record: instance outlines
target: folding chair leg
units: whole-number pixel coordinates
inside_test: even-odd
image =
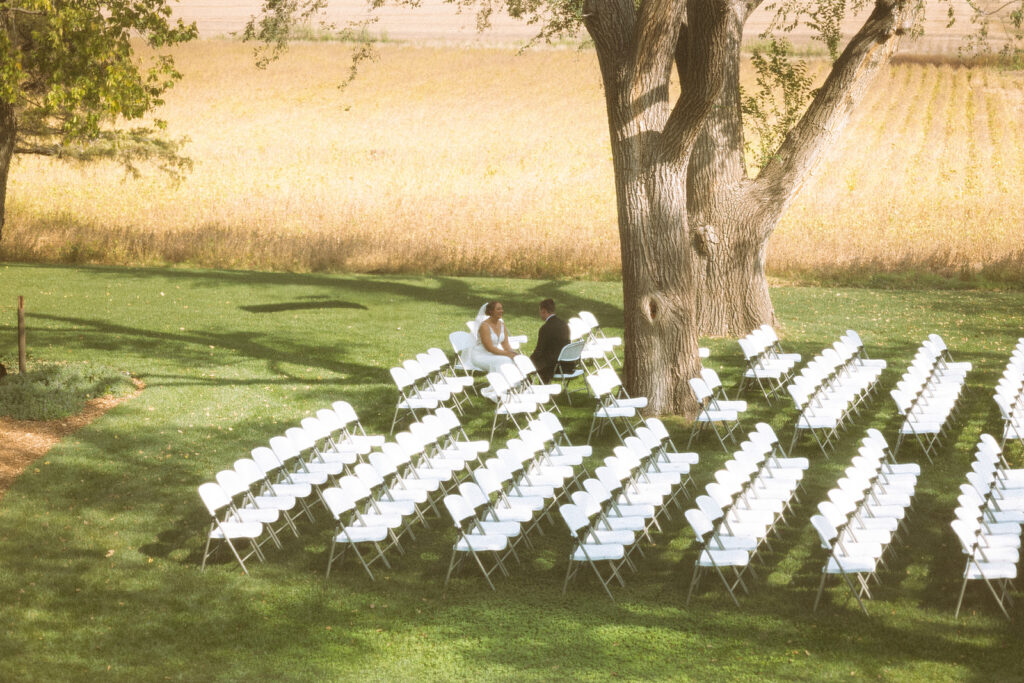
[[[693,576],[692,576],[686,602],[686,606],[688,606],[693,593],[699,583],[699,581],[701,576],[702,568],[695,563]]]
[[[821,598],[827,577],[828,576],[826,572],[822,571],[822,577],[813,607],[812,612],[816,612]]]

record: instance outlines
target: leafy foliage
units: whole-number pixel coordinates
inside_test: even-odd
[[[123,396],[130,394],[134,389],[134,384],[126,373],[107,366],[82,363],[37,363],[32,364],[27,374],[11,373],[0,379],[0,415],[25,420],[47,420],[64,418],[81,411],[89,399],[108,395]]]
[[[119,120],[138,120],[163,103],[163,94],[181,77],[169,55],[156,55],[146,66],[140,64],[132,43],[139,38],[155,50],[193,39],[198,34],[195,26],[169,20],[171,11],[166,0],[83,0],[60,4],[47,0],[12,0],[0,4],[0,106],[15,115],[18,135],[15,151],[82,160],[113,157],[134,173],[138,161],[158,160],[161,167],[175,174],[188,167],[188,161],[179,155],[181,142],[161,138],[165,124],[158,119],[151,125],[124,130],[116,125]]]
[[[758,166],[763,167],[773,156],[788,132],[800,118],[813,94],[811,87],[812,79],[808,74],[806,61],[792,59],[793,46],[788,40],[771,38],[763,47],[756,48],[752,51],[751,60],[756,72],[757,91],[749,95],[741,89],[741,109],[751,127],[756,133],[756,140],[746,142],[747,149],[755,158]]]

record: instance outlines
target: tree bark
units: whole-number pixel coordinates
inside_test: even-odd
[[[725,86],[694,148],[688,173],[688,211],[697,260],[695,271],[698,331],[701,335],[738,337],[765,323],[776,324],[764,267],[768,240],[784,212],[828,146],[839,133],[873,77],[893,52],[914,11],[914,3],[879,0],[868,20],[848,44],[797,126],[787,136],[774,159],[753,179],[748,179],[743,157],[744,150],[739,80],[743,24],[753,6],[734,1],[728,28]]]
[[[606,100],[615,175],[622,268],[625,333],[624,383],[631,395],[647,397],[649,414],[676,413],[693,416],[697,406],[687,380],[700,375],[694,273],[695,253],[690,237],[687,210],[687,167],[693,146],[721,88],[723,23],[728,5],[723,0],[649,1],[637,7],[632,0],[596,0],[585,5],[584,16],[599,59]],[[683,91],[675,104],[669,102],[669,81],[673,64],[679,64]]]
[[[17,129],[17,122],[14,107],[6,102],[0,101],[0,240],[2,240],[3,230],[6,214],[6,199],[8,175],[14,152]]]

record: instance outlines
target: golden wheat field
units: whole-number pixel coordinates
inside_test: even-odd
[[[176,51],[183,78],[160,113],[174,136],[187,136],[194,170],[177,186],[153,172],[132,180],[114,165],[75,166],[44,159],[19,158],[11,171],[7,215],[0,255],[5,260],[150,264],[174,263],[259,269],[418,272],[566,277],[616,277],[618,250],[611,162],[598,69],[593,51],[549,48],[518,55],[514,50],[382,44],[379,61],[365,67],[354,85],[340,91],[351,47],[340,43],[296,43],[282,60],[263,72],[254,68],[251,47],[231,40],[202,40]],[[1021,72],[906,62],[888,67],[788,212],[769,245],[769,269],[780,276],[918,268],[943,273],[984,272],[1003,279],[1024,278],[1024,76]]]

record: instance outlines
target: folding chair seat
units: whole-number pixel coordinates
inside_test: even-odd
[[[501,535],[508,539],[510,552],[518,559],[514,551],[515,546],[524,542],[528,548],[533,548],[525,534],[521,523],[517,520],[505,519],[496,514],[489,498],[477,483],[467,481],[459,484],[458,493],[463,499],[465,503],[473,509],[475,524],[481,533]]]
[[[828,490],[827,497],[848,520],[848,524],[855,529],[883,529],[892,533],[894,537],[898,534],[903,517],[903,508],[895,508],[889,510],[878,506],[862,505],[863,499],[856,498],[848,492],[838,488]],[[884,514],[888,512],[895,513],[891,515]]]
[[[521,354],[513,357],[513,363],[524,379],[524,391],[537,396],[540,402],[544,402],[553,398],[562,392],[562,385],[558,383],[543,383],[540,378],[536,367],[528,355]],[[548,399],[542,399],[546,395]]]
[[[392,367],[390,372],[399,392],[399,398],[396,405],[389,433],[393,433],[400,414],[407,412],[415,419],[429,411],[435,410],[441,403],[440,394],[424,394],[419,391],[413,378],[404,367]]]
[[[517,429],[524,425],[539,409],[539,405],[536,401],[524,396],[515,394],[502,372],[489,372],[486,379],[497,404],[495,410],[490,437],[492,440],[499,416],[510,420]],[[520,421],[515,417],[520,415]]]
[[[531,401],[539,408],[550,403],[557,411],[557,407],[553,402],[554,393],[549,390],[554,388],[560,391],[560,385],[536,385],[522,369],[526,364],[513,362],[502,365],[499,370],[507,382],[513,394],[525,401]],[[516,356],[525,358],[528,363],[529,359],[524,356]],[[532,361],[528,364],[532,367]]]
[[[282,515],[281,509],[275,506],[260,507],[250,495],[248,484],[232,469],[217,472],[215,479],[229,499],[229,511],[233,520],[241,522],[258,522],[264,525],[272,542],[276,547],[281,548],[281,544],[277,534],[280,529],[287,526],[298,536],[297,531],[290,519]],[[276,530],[273,526],[281,521],[280,525]]]
[[[863,443],[866,445],[871,445],[882,453],[884,462],[883,467],[886,472],[894,474],[912,474],[916,476],[920,476],[921,470],[920,465],[916,463],[898,463],[895,459],[886,439],[878,429],[874,428],[867,428]]]
[[[473,558],[492,590],[496,589],[490,577],[496,570],[506,576],[510,576],[503,563],[503,556],[509,551],[509,540],[507,536],[495,533],[485,533],[476,521],[474,512],[470,505],[457,493],[444,496],[443,503],[453,520],[457,536],[445,581],[445,591],[455,570],[468,555]],[[485,553],[493,556],[493,563],[489,570],[486,566],[480,556]]]
[[[764,356],[764,349],[763,342],[746,337],[738,340],[747,368],[744,372],[739,388],[741,394],[749,384],[756,383],[769,403],[778,396],[789,376],[790,364],[777,361]]]
[[[505,492],[500,479],[493,470],[486,467],[482,467],[474,470],[472,474],[474,480],[481,491],[491,502],[490,512],[497,521],[513,521],[522,524],[527,524],[534,520],[537,511],[514,495],[510,496]]]
[[[865,614],[868,614],[861,596],[871,597],[868,582],[868,578],[875,573],[881,553],[881,545],[869,543],[844,543],[839,537],[838,532],[823,515],[817,514],[811,517],[811,522],[818,534],[822,548],[830,554],[822,571],[822,577],[812,612],[817,610],[828,575],[840,575]],[[856,588],[850,576],[856,577],[858,584]]]
[[[809,459],[804,457],[792,457],[783,450],[780,442],[775,432],[771,426],[764,422],[760,422],[755,425],[755,430],[748,435],[749,439],[767,449],[766,454],[767,459],[772,467],[791,469],[798,469],[802,471],[809,469]]]
[[[750,536],[764,543],[774,524],[774,517],[757,511],[741,511],[733,510],[731,505],[728,511],[721,506],[714,498],[705,494],[696,497],[695,502],[698,508],[714,523],[718,525],[719,532],[724,531],[727,535],[740,536]]]
[[[571,466],[548,464],[543,463],[538,456],[538,452],[542,445],[534,443],[529,445],[519,438],[508,439],[506,447],[497,451],[497,456],[503,460],[519,463],[523,469],[521,481],[529,486],[542,487],[550,487],[552,491],[560,490],[568,480],[573,478],[573,470]]]
[[[478,468],[474,470],[473,475],[478,484],[489,493],[498,493],[498,499],[503,500],[505,507],[519,510],[524,509],[544,515],[549,502],[554,498],[553,489],[549,487],[533,487],[526,485],[521,485],[516,479],[516,471],[506,463],[498,458],[491,458],[486,461],[484,468]],[[518,515],[522,512],[508,513]]]
[[[748,486],[749,482],[740,475],[727,469],[719,469],[714,474],[715,481],[707,483],[705,487],[706,494],[718,503],[721,507],[734,506],[739,510],[748,510],[772,514],[774,526],[774,519],[781,519],[786,510],[787,499],[785,495],[775,495],[764,490],[759,494],[753,489]]]
[[[581,460],[592,455],[593,450],[590,445],[574,445],[567,435],[563,426],[559,418],[554,414],[548,411],[545,411],[538,414],[537,419],[541,421],[552,436],[555,446],[558,450],[559,454],[575,457],[579,457]]]
[[[603,477],[586,479],[583,483],[583,489],[602,505],[610,517],[625,518],[644,520],[643,528],[653,527],[660,528],[657,524],[657,507],[655,503],[649,502],[629,502],[630,499],[623,494],[623,482],[611,476],[607,467],[601,467]],[[636,522],[620,522],[620,524],[632,524]]]
[[[765,324],[758,328],[761,337],[768,342],[766,349],[772,357],[778,360],[790,363],[792,367],[801,362],[802,358],[800,353],[787,353],[782,349],[779,337],[775,331],[770,325]]]
[[[531,421],[525,430],[520,430],[520,438],[538,443],[542,451],[542,460],[546,464],[575,467],[580,466],[583,462],[593,451],[590,447],[559,446],[555,434],[551,432],[546,423],[538,417]]]
[[[853,544],[877,544],[885,548],[889,547],[894,538],[894,530],[881,527],[867,528],[863,526],[850,523],[850,516],[844,513],[832,501],[823,501],[818,504],[818,510],[838,532],[838,537],[846,542]]]
[[[687,446],[688,448],[696,436],[707,426],[711,427],[725,452],[728,453],[730,449],[726,444],[726,439],[735,446],[737,442],[733,433],[740,427],[739,415],[736,410],[719,409],[713,408],[712,395],[706,383],[700,378],[690,378],[689,383],[701,410],[695,419]]]
[[[276,491],[266,475],[256,462],[249,458],[243,458],[235,461],[232,468],[241,479],[247,489],[250,503],[257,507],[279,510],[293,532],[298,535],[295,519],[299,508],[302,503],[295,495],[280,493]],[[304,487],[304,495],[309,495],[309,490]]]
[[[497,475],[503,482],[507,482],[511,492],[525,501],[529,499],[538,511],[546,506],[546,501],[554,498],[556,489],[560,487],[558,477],[544,478],[540,477],[532,478],[527,470],[531,466],[532,459],[528,457],[524,458],[524,454],[520,451],[513,452],[507,448],[497,450],[495,458],[485,461],[485,466]]]
[[[285,430],[285,439],[297,453],[302,462],[305,469],[311,472],[321,472],[326,474],[330,477],[335,477],[345,472],[350,464],[354,461],[354,458],[332,457],[325,458],[317,446],[315,438],[302,427],[291,427]],[[270,447],[275,448],[273,442]]]
[[[689,475],[691,469],[690,458],[677,458],[673,460],[668,454],[662,441],[658,439],[652,430],[645,426],[637,428],[637,437],[628,437],[626,441],[637,438],[651,455],[651,467],[654,471],[665,472],[676,472],[682,475]],[[689,476],[686,481],[690,481]]]
[[[689,588],[686,603],[687,607],[694,592],[698,586],[703,573],[708,570],[714,569],[722,581],[735,605],[739,608],[739,603],[734,590],[739,586],[746,594],[750,594],[743,579],[744,571],[749,568],[752,552],[743,547],[756,539],[748,537],[721,534],[720,530],[716,531],[714,525],[700,509],[689,509],[684,514],[695,533],[699,547]],[[726,569],[732,569],[732,581],[722,571]]]
[[[574,379],[584,376],[586,372],[582,366],[581,359],[585,344],[585,340],[578,340],[569,343],[561,349],[557,358],[554,372],[552,376],[553,381],[559,383],[566,398],[570,405],[572,404],[572,394],[569,388],[569,383]]]
[[[570,333],[570,342],[583,341],[584,345],[580,355],[580,362],[590,372],[594,372],[601,368],[613,368],[614,351],[593,338],[590,325],[575,315],[567,321]]]
[[[251,459],[259,471],[263,472],[265,484],[262,492],[264,495],[293,496],[299,501],[310,521],[315,521],[306,498],[310,497],[316,489],[310,482],[298,482],[292,479],[290,474],[277,457],[269,447],[257,447],[250,452]],[[236,469],[249,469],[248,465],[243,463],[244,459],[240,459],[235,462]],[[250,475],[256,474],[250,471]]]
[[[440,490],[440,480],[427,478],[423,479],[417,479],[402,472],[399,468],[401,461],[384,452],[375,452],[369,455],[369,464],[376,472],[378,476],[386,482],[392,497],[399,499],[412,500],[417,506],[428,505],[434,514],[440,514],[431,496]],[[424,517],[420,513],[419,517],[424,526],[428,526]]]
[[[474,389],[474,378],[466,374],[458,374],[450,359],[444,351],[437,347],[432,347],[427,350],[426,355],[432,359],[433,367],[437,368],[437,372],[446,386],[461,386],[463,391],[470,391]]]
[[[740,400],[730,400],[725,392],[719,377],[713,369],[707,368],[701,368],[701,377],[712,394],[711,401],[713,408],[719,410],[734,410],[741,413],[747,410],[747,402]]]
[[[413,517],[425,526],[429,527],[421,508],[429,503],[429,491],[424,488],[404,486],[395,475],[395,471],[377,459],[380,468],[371,463],[359,463],[354,469],[354,475],[366,484],[373,493],[377,508],[384,513],[396,513],[404,517]],[[410,529],[409,534],[414,537]]]
[[[381,544],[390,537],[390,529],[384,524],[369,524],[360,516],[355,500],[351,494],[339,488],[333,487],[324,490],[324,498],[336,524],[329,553],[325,577],[329,577],[330,572],[335,560],[343,561],[346,550],[352,548],[371,580],[375,578],[370,566],[379,559],[387,568],[391,568]],[[359,549],[359,545],[371,544],[375,553],[368,559]]]
[[[205,571],[205,564],[211,553],[210,548],[213,540],[223,541],[229,548],[245,574],[249,573],[243,561],[255,555],[261,562],[265,559],[260,547],[262,543],[258,540],[263,532],[263,525],[259,522],[238,520],[231,509],[230,499],[217,482],[207,482],[198,487],[199,495],[211,517],[211,525],[207,535],[207,541],[201,565],[201,571]],[[242,557],[232,540],[244,540],[250,543],[250,551]]]
[[[428,391],[435,391],[439,394],[448,394],[450,402],[453,408],[461,412],[463,403],[467,400],[465,395],[468,387],[473,385],[462,382],[471,378],[450,376],[444,371],[448,363],[447,357],[440,351],[440,356],[427,352],[416,353],[416,362],[424,373],[421,386]]]
[[[441,406],[433,413],[447,430],[447,437],[449,444],[466,453],[476,453],[477,459],[490,449],[490,442],[483,439],[470,439],[459,418],[452,409]]]
[[[599,426],[606,423],[611,425],[620,441],[628,435],[634,434],[634,422],[638,417],[638,411],[647,406],[647,399],[643,397],[632,398],[617,396],[621,388],[621,382],[615,372],[605,369],[587,376],[586,381],[598,404],[598,408],[594,411],[587,440],[588,444],[596,432],[600,431]]]
[[[982,509],[976,505],[959,505],[954,511],[955,518],[966,522],[972,533],[977,533],[984,536],[994,545],[1007,545],[1020,549],[1022,532],[1022,526],[1020,522],[990,522],[985,520]]]
[[[654,436],[661,441],[662,446],[658,454],[660,460],[665,462],[682,463],[692,466],[698,464],[699,460],[699,455],[694,452],[680,452],[672,440],[668,431],[660,419],[652,417],[647,417],[643,422],[644,426],[649,429]]]
[[[449,482],[467,470],[466,460],[461,457],[452,457],[441,452],[433,437],[434,431],[420,423],[414,422],[409,425],[410,429],[395,435],[396,442],[407,456],[420,477],[438,478],[443,482]]]
[[[323,463],[334,462],[340,463],[343,467],[349,467],[359,461],[359,450],[353,445],[339,447],[333,439],[331,425],[337,424],[330,421],[327,425],[317,417],[306,417],[301,420],[301,427],[308,439],[312,440],[312,456],[314,461]],[[336,415],[332,410],[326,410],[331,415]]]
[[[291,476],[294,481],[307,482],[315,486],[336,485],[336,477],[344,471],[344,466],[341,462],[327,463],[307,462],[303,456],[303,452],[309,452],[312,446],[312,441],[308,439],[300,428],[289,428],[284,435],[272,437],[269,442],[270,448],[285,467],[291,468]]]
[[[402,362],[402,367],[412,379],[418,396],[422,398],[432,398],[437,400],[439,405],[450,404],[454,409],[459,410],[458,395],[464,392],[464,388],[459,384],[455,384],[450,387],[439,381],[434,370],[432,360],[424,354],[418,354],[416,359],[407,359]],[[427,365],[423,364],[424,359],[428,361]]]
[[[559,505],[559,511],[569,530],[573,541],[573,547],[570,553],[566,575],[563,585],[563,595],[565,595],[569,581],[574,577],[582,565],[586,564],[591,567],[610,599],[614,602],[614,597],[608,587],[612,580],[617,580],[621,586],[626,585],[619,572],[620,567],[627,562],[625,548],[622,544],[610,543],[601,543],[590,531],[590,521],[582,509],[572,503]],[[598,562],[608,562],[609,572],[607,578],[602,574],[597,565]]]
[[[578,316],[589,328],[591,338],[606,354],[610,353],[616,363],[621,363],[616,353],[615,348],[622,345],[622,338],[615,336],[611,337],[607,336],[601,328],[594,314],[588,311],[579,311]]]
[[[370,486],[361,477],[354,475],[347,475],[339,479],[339,486],[334,488],[339,488],[350,496],[357,506],[358,516],[362,523],[368,526],[385,526],[389,531],[388,537],[390,541],[384,550],[394,547],[403,555],[404,551],[399,539],[406,521],[402,513],[393,508],[385,510],[380,501],[376,500]]]
[[[422,422],[410,424],[409,431],[417,435],[426,443],[428,442],[434,444],[435,453],[439,457],[457,462],[461,460],[466,467],[480,464],[480,451],[476,442],[458,441],[454,438],[451,423],[441,419],[437,414],[428,414],[422,418]]]
[[[340,440],[335,436],[336,445],[343,449],[353,445],[359,454],[365,454],[374,448],[378,448],[384,443],[385,439],[384,435],[368,434],[351,404],[343,400],[332,402],[331,410],[333,410],[341,423],[344,439]],[[323,421],[323,416],[318,412],[318,417]]]
[[[1019,551],[1015,548],[985,548],[979,542],[980,530],[972,530],[960,520],[954,520],[951,525],[959,540],[962,551],[967,557],[963,581],[955,613],[955,619],[959,616],[968,581],[983,580],[1006,618],[1010,620],[1010,615],[1006,608],[1006,602],[1012,602],[1009,594],[1012,587],[1012,581],[1017,577],[1017,564],[1019,560]]]
[[[960,485],[961,494],[958,498],[958,503],[965,506],[973,506],[982,511],[984,521],[988,523],[1024,523],[1024,510],[1016,509],[1011,507],[1003,508],[1002,501],[987,496],[987,492],[982,494],[971,483]]]
[[[610,501],[602,501],[586,490],[572,492],[571,499],[572,503],[577,505],[584,513],[590,522],[588,533],[594,542],[620,544],[624,546],[627,558],[631,549],[640,550],[636,544],[638,533],[645,534],[649,520],[638,516],[624,516],[617,514],[613,507],[609,505],[607,510],[603,504]]]

